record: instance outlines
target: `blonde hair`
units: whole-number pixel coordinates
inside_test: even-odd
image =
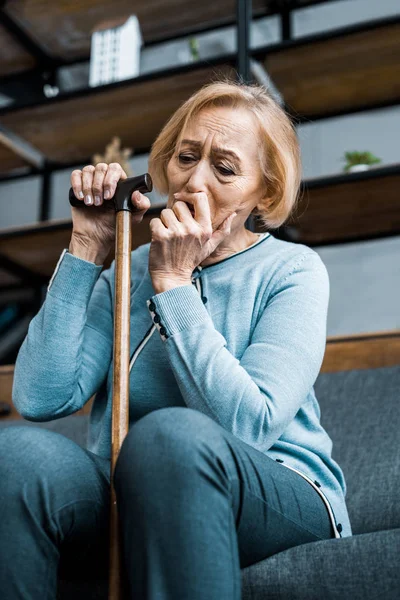
[[[167,165],[175,150],[176,144],[188,121],[204,108],[211,107],[247,108],[255,117],[259,135],[258,152],[259,162],[266,187],[267,200],[264,207],[261,202],[252,212],[258,216],[263,228],[279,228],[288,218],[298,203],[301,178],[301,162],[299,145],[295,128],[287,114],[278,104],[265,87],[257,84],[246,84],[242,82],[223,78],[204,85],[179,107],[164,126],[154,142],[149,156],[148,167],[155,188],[162,194],[168,194]]]

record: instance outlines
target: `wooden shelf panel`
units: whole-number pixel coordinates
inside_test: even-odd
[[[8,420],[17,419],[21,418],[21,417],[14,406],[12,402],[12,389],[14,373],[14,365],[0,365],[0,408],[3,409],[5,403],[11,408],[11,413],[7,416],[0,416],[1,421]]]
[[[22,236],[15,236],[8,239],[5,237],[0,239],[0,254],[15,261],[17,264],[29,269],[38,275],[50,277],[53,272],[63,248],[68,248],[72,230],[72,221],[70,224],[63,229],[49,230],[38,228],[36,232],[34,230],[29,234],[27,233]],[[4,282],[0,280],[0,286]]]
[[[197,68],[183,73],[143,81],[73,98],[3,114],[1,118],[3,125],[27,141],[51,160],[63,163],[84,159],[98,152],[102,153],[113,136],[120,136],[123,147],[142,148],[149,148],[168,119],[182,103],[204,84],[215,78],[216,73],[234,78],[234,70],[232,66],[223,64],[215,67]]]
[[[184,0],[171,0],[167,3],[141,1],[134,4],[128,0],[117,0],[111,3],[106,0],[74,2],[70,0],[55,2],[38,2],[34,0],[15,0],[7,3],[4,9],[7,15],[21,27],[50,55],[67,60],[89,56],[91,33],[102,21],[124,19],[134,14],[138,17],[144,42],[153,42],[170,37],[178,36],[191,31],[212,28],[221,24],[230,24],[236,21],[236,0],[220,0],[216,2],[188,2]],[[254,17],[266,15],[276,10],[276,2],[261,0],[253,0],[252,9]],[[297,3],[301,6],[313,4],[312,0],[303,0]],[[8,65],[6,60],[5,68],[9,71],[13,68],[12,64]],[[1,56],[7,56],[6,52]]]
[[[365,173],[364,178],[359,173],[357,178],[344,182],[345,177],[341,177],[342,182],[332,185],[313,186],[308,190],[306,181],[302,196],[295,214],[289,219],[285,225],[291,238],[295,241],[309,245],[343,241],[382,234],[400,233],[400,166],[398,172],[390,175],[384,175],[386,169],[375,169]],[[383,176],[376,176],[380,171]]]
[[[302,116],[310,117],[354,110],[355,108],[372,106],[399,101],[400,94],[400,23],[392,23],[357,32],[305,43],[299,40],[275,50],[257,50],[252,54],[259,59],[264,59],[264,64],[272,80],[282,94],[288,107]]]
[[[331,372],[344,371],[358,369],[370,369],[400,365],[400,330],[393,331],[370,333],[352,336],[342,336],[328,337],[324,359],[320,372]]]
[[[34,58],[20,46],[20,44],[10,34],[2,24],[0,24],[0,54],[1,58],[0,65],[0,76],[4,76],[25,71],[33,68],[36,66],[36,62]]]
[[[18,169],[31,166],[19,156],[15,153],[12,150],[2,143],[0,138],[0,175],[8,174],[15,169]]]
[[[68,248],[72,232],[72,221],[67,220],[56,222],[48,222],[19,229],[4,230],[0,232],[0,254],[38,275],[49,279],[53,273],[59,258],[64,248]],[[132,232],[132,249],[150,241],[151,237],[149,223],[152,218],[158,215],[162,208],[154,208],[150,214],[146,214],[140,224],[133,227]],[[5,270],[0,269],[0,289],[20,281]],[[108,268],[115,256],[114,247],[103,265]]]
[[[111,4],[105,0],[94,3],[87,0],[78,3],[67,0],[60,2],[43,2],[14,0],[3,7],[4,12],[33,39],[36,44],[52,57],[66,61],[81,60],[85,57],[90,58],[91,36],[93,30],[103,21],[123,19],[135,13],[139,20],[144,43],[154,42],[189,34],[194,31],[212,29],[221,25],[234,25],[236,20],[236,0],[222,0],[218,2],[188,3],[184,0],[169,0],[168,7],[152,2],[136,2],[134,6],[127,0],[118,0]],[[35,59],[24,50],[2,25],[0,25],[0,55],[2,59],[0,66],[0,77],[29,70],[38,65]],[[253,19],[275,13],[278,7],[276,1],[266,0],[253,0],[252,7]],[[299,8],[321,3],[325,0],[296,0]],[[46,18],[42,18],[45,11]]]
[[[86,159],[96,152],[101,152],[114,135],[120,135],[123,145],[135,148],[149,148],[167,120],[190,95],[219,74],[236,79],[234,55],[229,55],[212,61],[212,65],[202,63],[188,66],[174,73],[167,71],[149,74],[102,89],[90,88],[65,96],[60,96],[43,104],[6,111],[1,116],[2,124],[44,154],[48,159],[62,164]],[[365,30],[330,37],[306,43],[300,40],[254,51],[253,56],[264,61],[269,74],[283,95],[289,109],[305,117],[315,117],[375,106],[400,100],[400,79],[397,75],[400,70],[400,23],[390,20],[380,24],[367,25]],[[8,153],[0,170],[5,173],[21,166],[21,159]]]
[[[102,22],[123,20],[133,14],[138,17],[144,43],[155,42],[225,25],[234,25],[236,20],[236,0],[220,0],[216,2],[199,2],[189,3],[185,0],[169,0],[168,4],[161,2],[148,2],[143,0],[134,4],[128,0],[117,0],[112,3],[105,0],[99,0],[95,3],[89,0],[82,0],[78,3],[71,0],[65,0],[57,2],[37,2],[37,0],[14,0],[3,7],[4,13],[28,34],[46,53],[55,58],[68,61],[90,56],[91,36],[93,30]],[[0,26],[0,54],[2,58],[0,69],[0,76],[19,72],[36,66],[34,58],[25,52],[8,32]],[[279,7],[276,0],[252,0],[253,19],[275,13]],[[324,0],[297,0],[297,7],[300,8],[322,3]]]

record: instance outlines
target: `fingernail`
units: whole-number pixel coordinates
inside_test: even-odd
[[[94,203],[94,204],[98,206],[98,204],[99,206],[101,202],[101,198],[99,196],[95,196]]]
[[[176,198],[180,196],[180,193],[175,193],[172,195]]]
[[[90,205],[94,202],[93,201],[90,195],[87,195],[85,199],[85,203],[88,205]]]
[[[109,199],[110,195],[110,191],[107,189],[106,191],[105,189],[104,195],[104,199]]]
[[[78,196],[81,200],[82,199],[84,198],[84,194],[81,190],[78,194]]]

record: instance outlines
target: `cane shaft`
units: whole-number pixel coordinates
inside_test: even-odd
[[[129,428],[129,370],[130,348],[130,294],[131,272],[131,213],[126,210],[116,211],[115,287],[114,332],[113,375],[112,420],[111,463],[110,540],[109,600],[123,600],[123,567],[117,503],[113,482],[114,471],[120,450]]]

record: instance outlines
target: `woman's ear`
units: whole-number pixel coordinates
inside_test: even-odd
[[[273,198],[269,197],[267,195],[259,201],[259,202],[253,209],[251,214],[255,214],[266,211],[272,203],[273,202]]]

